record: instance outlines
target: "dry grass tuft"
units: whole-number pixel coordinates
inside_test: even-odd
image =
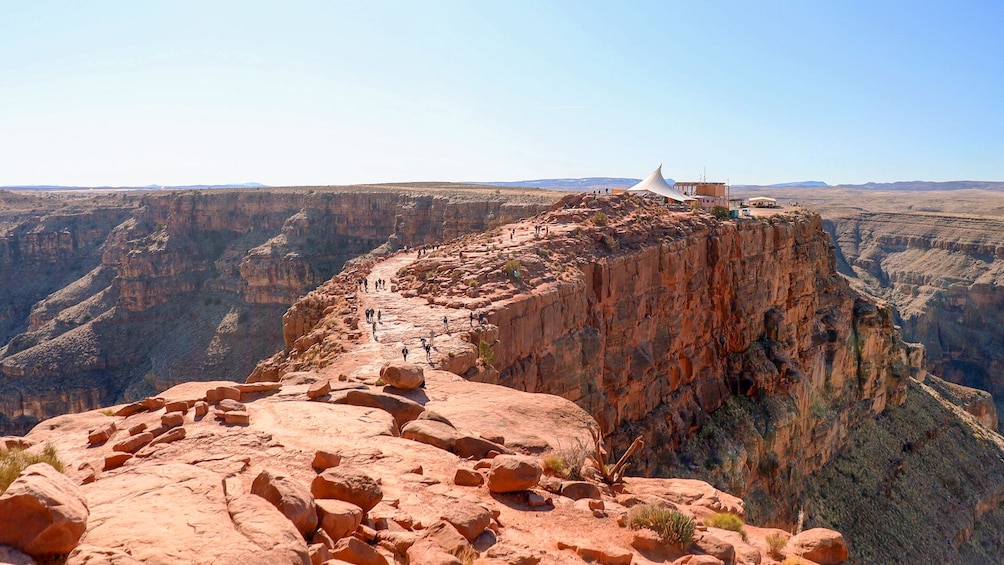
[[[646,504],[641,504],[632,507],[628,514],[628,526],[632,529],[650,529],[658,534],[662,543],[671,546],[685,547],[691,543],[695,527],[694,520],[682,513],[661,506]]]
[[[64,466],[59,460],[54,447],[50,444],[46,444],[41,454],[28,453],[26,450],[17,448],[0,451],[0,494],[6,491],[23,470],[29,466],[38,463],[47,463],[59,472],[64,472]]]

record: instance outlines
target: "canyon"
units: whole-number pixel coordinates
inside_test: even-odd
[[[158,394],[192,403],[211,399],[212,386],[185,381],[247,379],[246,394],[270,390],[264,404],[249,404],[251,428],[193,426],[202,445],[182,439],[106,475],[114,481],[177,461],[221,461],[208,454],[227,440],[241,444],[226,457],[251,457],[228,472],[246,482],[268,454],[300,460],[320,445],[293,433],[290,419],[274,431],[269,425],[287,409],[312,422],[329,418],[299,404],[310,387],[328,382],[335,405],[355,387],[381,387],[380,368],[409,349],[422,359],[421,341],[428,340],[427,392],[414,398],[474,435],[507,437],[505,445],[529,455],[589,446],[587,428],[595,426],[614,455],[641,441],[628,474],[702,481],[717,492],[739,496],[755,543],[729,538],[738,562],[770,562],[763,540],[767,533],[823,526],[847,533],[852,562],[913,562],[934,556],[946,562],[989,562],[1002,551],[994,525],[1004,522],[1004,448],[991,395],[936,378],[945,352],[904,341],[922,325],[910,326],[894,293],[877,300],[869,283],[892,270],[866,270],[869,245],[933,249],[992,258],[992,238],[980,243],[964,232],[952,243],[922,226],[881,234],[873,217],[855,211],[859,224],[836,224],[835,215],[796,210],[749,220],[725,221],[624,196],[529,196],[526,192],[414,195],[415,189],[379,187],[317,196],[293,191],[256,199],[253,192],[183,193],[119,200],[121,221],[106,232],[97,268],[82,261],[73,283],[38,300],[0,357],[6,376],[22,384],[53,376],[38,359],[84,364],[86,348],[17,357],[61,338],[80,345],[70,315],[108,317],[118,324],[196,320],[185,308],[261,304],[276,308],[269,345],[212,374],[204,360],[177,363],[171,378],[142,378],[75,410]],[[330,420],[362,435],[334,442],[350,459],[410,497],[397,475],[420,460],[440,483],[456,464],[381,440],[404,432],[383,421],[387,398],[378,410]],[[53,442],[79,466],[93,458],[81,434],[110,416],[93,411],[50,420],[35,428],[28,439]],[[538,540],[550,558],[569,542],[551,537]],[[149,348],[168,358],[173,352],[166,332]],[[443,500],[415,499],[407,504],[412,515]],[[339,201],[352,229],[336,230]],[[233,208],[243,210],[245,223],[224,219]],[[264,233],[238,231],[236,224],[261,226]],[[366,309],[380,312],[380,321],[363,320]],[[539,398],[559,399],[567,404],[545,406]],[[389,282],[379,291],[371,285],[377,278]],[[127,405],[115,418],[133,418]],[[319,198],[330,212],[313,210]],[[397,465],[377,471],[388,457]],[[865,233],[855,244],[847,234]],[[910,545],[917,535],[929,542]]]
[[[143,397],[189,379],[212,380],[250,372],[256,362],[282,348],[279,320],[293,300],[339,271],[345,262],[366,253],[446,240],[534,213],[553,201],[553,196],[520,191],[419,184],[406,189],[381,187],[232,190],[102,194],[96,197],[54,193],[40,195],[0,191],[0,350],[0,433],[24,433],[41,419]]]

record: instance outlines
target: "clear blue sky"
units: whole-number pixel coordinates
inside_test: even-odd
[[[668,177],[696,179],[706,167],[708,179],[766,183],[811,179],[837,183],[906,180],[1004,179],[1004,1],[904,2],[816,0],[793,2],[710,1],[664,2],[423,1],[377,2],[0,1],[0,184],[133,185],[256,181],[274,185],[426,180],[516,180],[536,178],[603,176],[644,177],[661,162]]]

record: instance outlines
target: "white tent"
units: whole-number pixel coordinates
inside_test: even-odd
[[[773,204],[777,202],[777,200],[773,198],[767,197],[752,197],[747,200],[752,204],[760,203],[767,204]]]
[[[628,192],[635,193],[645,193],[663,197],[678,202],[688,202],[695,201],[695,198],[682,194],[676,190],[666,182],[661,172],[661,164],[649,177],[628,189]]]

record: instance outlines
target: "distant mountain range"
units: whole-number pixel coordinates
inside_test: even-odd
[[[0,186],[0,189],[17,190],[74,190],[107,189],[149,190],[206,189],[247,188],[267,188],[268,185],[252,182],[247,183],[211,185],[190,185],[168,186],[158,185],[134,186],[104,186],[90,187],[55,185],[12,185]]]

